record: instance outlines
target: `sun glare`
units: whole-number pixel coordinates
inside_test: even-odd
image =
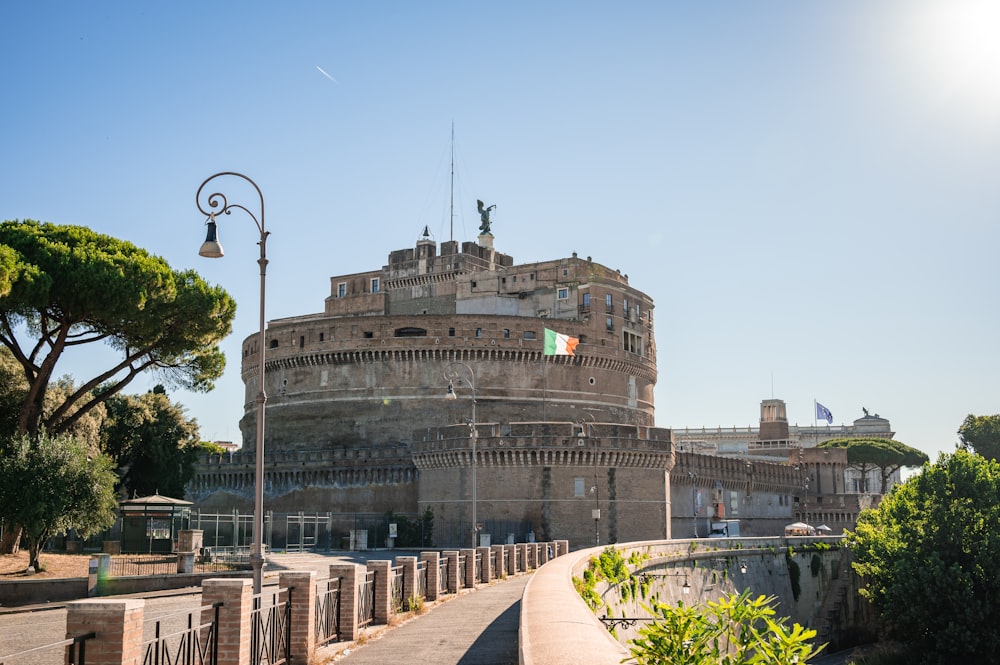
[[[897,36],[911,75],[918,79],[918,85],[933,96],[938,104],[961,109],[965,114],[995,123],[1000,113],[1000,0],[918,0],[905,2],[900,5],[902,15]]]

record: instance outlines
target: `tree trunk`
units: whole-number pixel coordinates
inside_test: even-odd
[[[19,547],[21,535],[21,529],[20,525],[16,525],[5,523],[2,535],[0,538],[0,554],[14,554],[19,551]]]

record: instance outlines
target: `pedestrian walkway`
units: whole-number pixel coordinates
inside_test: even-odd
[[[383,665],[387,663],[403,663],[419,665],[516,665],[518,661],[518,632],[521,598],[525,585],[532,575],[522,575],[463,593],[457,597],[437,604],[425,614],[420,615],[401,626],[386,630],[380,637],[360,646],[352,647],[349,653],[336,661],[338,665]]]

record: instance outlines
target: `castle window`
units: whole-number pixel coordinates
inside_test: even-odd
[[[569,289],[564,287],[558,288],[557,293],[557,299],[562,300],[568,299],[569,295]]]
[[[591,303],[590,293],[588,292],[584,292],[583,295],[583,305],[585,308],[589,308]]]
[[[574,477],[574,497],[581,497],[585,496],[585,479],[582,477]]]
[[[501,284],[506,284],[506,277],[502,277],[501,280]]]
[[[523,336],[524,340],[535,340],[536,338],[536,333],[533,331],[524,331]]]
[[[269,344],[269,348],[273,349],[278,348],[279,344],[277,339],[272,339]]]
[[[479,338],[482,337],[482,328],[476,328],[475,333],[475,337]]]
[[[623,316],[626,318],[630,317],[629,316],[629,302],[627,298],[623,298]]]
[[[607,307],[609,311],[613,308],[613,297],[611,293],[607,293],[605,297],[606,307]]]
[[[337,284],[337,298],[341,298],[346,296],[346,282],[342,282]]]
[[[450,327],[448,331],[448,336],[450,337],[454,337],[455,335],[455,329],[456,328]]]
[[[565,276],[563,277],[568,276],[568,269],[564,268],[562,270],[562,275]]]
[[[529,277],[530,277],[531,280],[534,280],[535,278],[535,273],[530,273]]]
[[[304,336],[300,336],[299,340],[299,344],[300,348],[304,348],[305,344],[305,338]]]
[[[509,339],[510,337],[510,330],[505,328],[504,330],[503,328],[503,338],[505,339]]]
[[[606,318],[606,326],[607,330],[614,330],[613,317],[609,316],[607,317]]]
[[[403,327],[395,330],[394,335],[396,337],[426,337],[427,333],[426,329],[414,327]]]
[[[635,319],[640,320],[641,322],[640,304],[636,302],[635,309]]]
[[[371,293],[375,294],[379,292],[380,288],[380,282],[379,278],[371,278]]]
[[[517,277],[516,275],[512,277],[512,282],[515,283],[517,282]]]
[[[624,329],[623,334],[623,349],[634,354],[642,355],[642,338],[630,331]]]
[[[372,339],[374,336],[372,331],[364,331],[362,336],[366,339]]]
[[[475,281],[471,281],[471,288],[475,289],[477,286],[477,282]]]
[[[321,332],[319,334],[319,340],[320,342],[324,341],[324,334],[325,333]]]
[[[583,334],[579,334],[581,335],[578,335],[579,344],[586,344],[587,342],[587,336]]]

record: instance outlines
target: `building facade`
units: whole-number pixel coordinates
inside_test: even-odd
[[[438,532],[471,530],[475,502],[482,532],[497,542],[530,534],[540,539],[568,532],[588,541],[595,530],[591,498],[604,507],[596,529],[609,539],[668,536],[669,472],[673,464],[671,433],[654,427],[653,391],[656,379],[653,301],[619,272],[578,256],[521,265],[493,247],[493,235],[481,234],[476,242],[434,242],[425,231],[413,248],[392,251],[381,269],[332,277],[322,312],[270,321],[266,333],[265,505],[272,511],[350,511],[416,513],[433,509]],[[224,510],[245,502],[253,488],[253,452],[243,452],[205,460],[189,490],[200,508]],[[242,377],[247,388],[241,427],[244,451],[254,451],[259,338],[253,334],[242,345]],[[580,339],[574,356],[544,355],[543,347],[546,328]],[[466,534],[441,537],[441,541],[463,542]]]

